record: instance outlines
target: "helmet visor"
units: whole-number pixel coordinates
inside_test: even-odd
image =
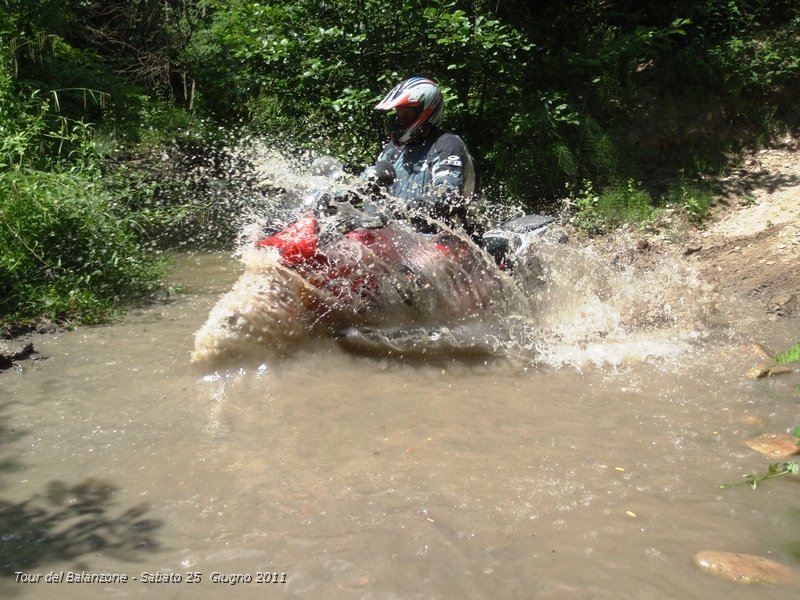
[[[393,112],[398,125],[405,129],[411,127],[421,114],[422,108],[421,106],[412,107],[410,106],[398,106]]]
[[[415,107],[401,106],[387,112],[386,119],[386,130],[398,137],[406,132],[416,124],[422,112],[422,107]]]

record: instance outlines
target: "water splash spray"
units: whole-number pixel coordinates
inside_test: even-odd
[[[554,365],[616,364],[683,353],[702,332],[713,302],[712,295],[683,260],[677,257],[640,268],[634,264],[610,263],[589,250],[544,236],[530,247],[512,275],[500,272],[489,257],[463,235],[460,240],[469,253],[466,261],[438,261],[418,238],[409,235],[393,241],[400,250],[402,269],[357,243],[340,237],[326,251],[339,262],[358,265],[359,273],[347,273],[339,282],[329,274],[325,284],[282,265],[274,248],[255,249],[252,242],[266,230],[284,225],[309,209],[309,194],[330,182],[308,172],[310,160],[290,161],[286,156],[250,140],[239,150],[252,165],[260,186],[273,191],[269,202],[255,203],[239,215],[242,222],[239,256],[246,270],[233,289],[220,300],[197,335],[193,361],[202,362],[222,356],[236,357],[289,353],[312,338],[358,325],[375,337],[366,343],[384,344],[390,353],[452,351],[476,349],[530,363]],[[351,285],[355,276],[369,282],[371,296],[381,298],[379,311]],[[402,339],[381,334],[388,329],[406,336]]]
[[[716,310],[715,292],[700,280],[698,272],[680,256],[668,256],[638,264],[632,259],[630,250],[615,253],[616,261],[601,257],[592,248],[582,248],[574,244],[556,244],[545,241],[535,248],[534,277],[522,276],[519,284],[530,289],[529,327],[520,338],[528,340],[537,362],[553,366],[618,365],[657,358],[663,360],[690,352],[694,343],[708,331],[708,319]],[[615,244],[618,248],[634,248],[635,243],[628,234],[618,234]]]

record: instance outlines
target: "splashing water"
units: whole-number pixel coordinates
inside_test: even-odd
[[[265,231],[284,226],[310,210],[309,195],[331,181],[311,174],[282,155],[251,142],[243,150],[261,180],[277,191],[272,202],[260,203],[244,213],[239,255],[245,271],[232,290],[221,298],[198,333],[192,359],[197,363],[249,356],[283,355],[316,338],[358,328],[356,339],[344,334],[343,341],[396,354],[472,351],[503,356],[518,361],[556,366],[612,365],[684,354],[704,331],[707,318],[713,310],[713,295],[681,257],[672,257],[646,267],[607,262],[590,250],[543,236],[530,246],[512,276],[497,269],[492,259],[464,236],[448,231],[458,255],[444,256],[431,238],[392,221],[389,227],[367,231],[383,237],[373,245],[338,235],[324,240],[326,262],[314,271],[290,268],[282,264],[277,248],[255,248],[253,242]]]
[[[715,294],[710,287],[700,281],[697,271],[679,256],[668,256],[645,266],[637,266],[634,261],[610,262],[600,257],[591,249],[546,241],[535,248],[534,274],[521,275],[520,285],[534,290],[530,297],[529,326],[521,337],[535,353],[538,362],[553,366],[618,365],[657,358],[666,359],[685,354],[707,330],[709,317],[716,311]],[[619,246],[631,248],[636,244],[624,234],[616,241]]]

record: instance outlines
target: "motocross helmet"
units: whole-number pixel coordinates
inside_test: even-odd
[[[390,122],[389,129],[390,138],[400,144],[416,143],[422,140],[434,126],[441,121],[444,109],[444,103],[443,96],[437,84],[431,79],[416,76],[405,80],[396,86],[375,106],[375,110],[384,111],[396,111]]]

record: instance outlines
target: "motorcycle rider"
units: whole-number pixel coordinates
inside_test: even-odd
[[[390,113],[388,140],[380,153],[376,162],[386,161],[394,166],[395,178],[388,190],[391,195],[403,201],[412,214],[412,222],[421,232],[432,232],[437,228],[426,217],[443,221],[447,225],[469,230],[468,207],[475,190],[475,171],[473,161],[463,139],[438,127],[444,113],[444,99],[437,83],[427,77],[413,76],[398,84],[375,106],[375,110]],[[370,167],[364,174],[369,178],[376,167]]]

